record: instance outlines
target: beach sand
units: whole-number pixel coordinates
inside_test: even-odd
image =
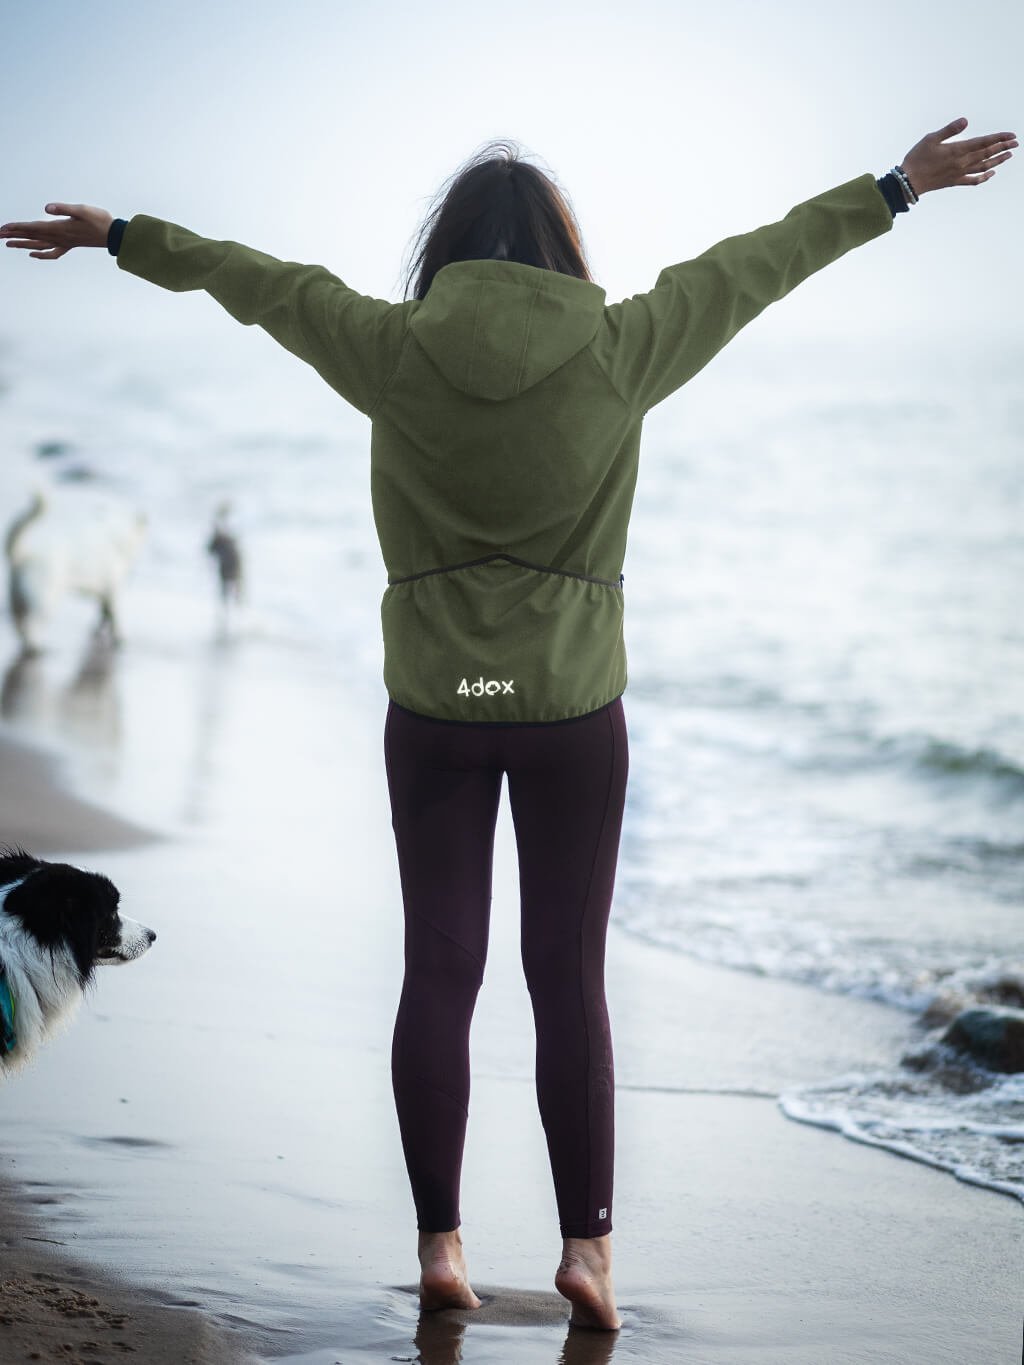
[[[567,1307],[551,1286],[560,1246],[532,1084],[529,1004],[519,971],[514,843],[506,806],[498,822],[490,958],[473,1030],[474,1081],[464,1174],[463,1232],[481,1311],[418,1314],[415,1296],[415,1229],[388,1085],[389,1026],[400,987],[401,910],[379,750],[384,701],[331,706],[336,680],[261,679],[259,668],[239,667],[218,684],[216,730],[205,729],[203,784],[186,783],[189,830],[150,844],[119,819],[57,791],[53,766],[3,739],[0,834],[109,872],[161,938],[144,961],[99,983],[94,1005],[11,1086],[9,1121],[1,1147],[4,1236],[0,1361],[40,1360],[230,1361],[236,1349],[305,1365],[404,1360],[433,1365],[582,1365],[605,1361],[849,1365],[1015,1365],[1020,1358],[1024,1211],[1018,1201],[782,1115],[775,1098],[783,1087],[891,1061],[910,1029],[898,1010],[674,956],[612,929],[607,971],[617,1070],[616,1277],[624,1329],[612,1335],[567,1328]],[[122,685],[133,696],[172,697],[188,689],[151,688],[127,666]]]
[[[6,1365],[24,1361],[58,1361],[81,1365],[129,1360],[164,1365],[225,1365],[250,1359],[209,1317],[184,1307],[173,1308],[109,1273],[103,1273],[62,1254],[43,1238],[15,1189],[0,1184],[0,1216],[4,1229],[0,1267],[0,1360]]]

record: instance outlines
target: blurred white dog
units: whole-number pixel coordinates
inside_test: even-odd
[[[145,537],[146,516],[112,499],[70,498],[56,506],[41,492],[36,492],[30,507],[12,522],[6,534],[5,547],[9,569],[9,601],[12,618],[25,652],[34,654],[42,648],[45,628],[66,593],[82,594],[96,598],[101,609],[97,630],[106,632],[113,644],[119,641],[116,606],[119,588]]]

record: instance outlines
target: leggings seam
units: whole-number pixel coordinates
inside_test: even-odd
[[[413,1083],[427,1090],[436,1092],[448,1099],[463,1113],[468,1117],[468,1106],[444,1087],[428,1081],[414,1075],[411,1078]]]
[[[590,1227],[589,1206],[593,1166],[593,1142],[591,1118],[591,1067],[592,1049],[584,983],[584,930],[589,909],[597,861],[603,845],[614,782],[616,755],[616,740],[614,726],[608,714],[608,724],[611,736],[611,759],[609,767],[608,786],[596,847],[585,896],[579,931],[579,978],[584,1030],[587,1051],[585,1077],[586,1093],[587,1171],[585,1187],[588,1206],[584,1214],[584,1226]]]
[[[479,968],[482,975],[485,970],[485,963],[471,950],[452,935],[437,926],[430,918],[418,911],[411,910],[412,917],[429,926],[432,930],[445,939],[471,959]]]

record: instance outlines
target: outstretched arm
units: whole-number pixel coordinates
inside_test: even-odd
[[[361,412],[371,414],[401,352],[409,305],[394,304],[357,292],[321,266],[282,261],[236,242],[207,239],[180,226],[145,214],[136,215],[125,225],[105,211],[88,206],[53,203],[45,211],[65,215],[57,221],[6,224],[0,230],[8,245],[28,250],[35,259],[57,259],[75,246],[111,247],[120,268],[172,291],[204,290],[242,324],[260,326],[285,348],[312,366],[342,396]]]
[[[954,144],[948,140],[966,127],[966,120],[959,119],[918,141],[882,183],[867,173],[796,206],[780,221],[722,241],[696,258],[664,268],[650,291],[632,296],[606,309],[607,328],[594,353],[619,394],[637,411],[645,413],[696,375],[745,325],[803,281],[850,250],[891,229],[894,212],[937,188],[984,183],[1017,145],[1015,133],[996,133]]]

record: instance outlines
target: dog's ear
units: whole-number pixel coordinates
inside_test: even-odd
[[[31,855],[22,847],[3,844],[0,848],[0,889],[22,879],[42,866],[41,861]]]
[[[63,946],[70,951],[83,987],[91,978],[104,928],[108,920],[116,920],[117,891],[105,877],[84,872],[64,864],[43,864],[29,879],[9,894],[5,908],[18,917],[40,945],[52,954]]]

